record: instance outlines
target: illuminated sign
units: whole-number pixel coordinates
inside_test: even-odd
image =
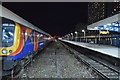
[[[114,23],[109,24],[111,23],[101,26],[100,26],[95,29],[104,30],[111,31],[120,32],[120,26],[118,22],[112,22]]]
[[[100,34],[109,34],[109,31],[100,31]]]

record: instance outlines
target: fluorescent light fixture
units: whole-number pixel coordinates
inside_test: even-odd
[[[117,24],[113,25],[116,26],[120,26]]]
[[[112,24],[110,23],[106,25],[110,26]]]
[[[82,30],[82,32],[85,32],[85,30]]]
[[[94,27],[94,29],[98,29],[98,27]]]
[[[104,25],[104,27],[107,27],[107,25]]]
[[[75,31],[75,34],[77,34],[77,31]]]

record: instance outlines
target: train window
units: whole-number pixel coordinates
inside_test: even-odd
[[[40,34],[37,34],[37,40],[38,42],[40,38]]]
[[[43,34],[40,35],[40,40],[43,40]]]
[[[26,34],[25,36],[26,32],[24,29],[22,32],[23,39],[25,43],[26,39]]]
[[[33,43],[34,41],[34,34],[30,33],[30,42]]]
[[[43,34],[39,34],[39,36],[38,41],[42,41],[43,39]]]
[[[2,18],[2,47],[9,47],[13,45],[14,37],[15,23],[12,21],[5,18]]]

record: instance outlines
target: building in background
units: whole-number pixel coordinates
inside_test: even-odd
[[[80,32],[84,29],[85,30],[87,30],[87,23],[79,23],[75,25],[75,31]]]
[[[88,5],[88,25],[96,22],[106,18],[114,15],[120,13],[120,3],[118,2],[89,2]]]

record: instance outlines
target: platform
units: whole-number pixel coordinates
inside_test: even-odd
[[[113,57],[120,58],[120,51],[119,53],[120,49],[120,48],[114,46],[108,45],[104,45],[100,44],[99,46],[99,44],[87,43],[80,42],[72,41],[64,40],[60,39],[63,41],[76,45],[87,48],[92,50],[97,51],[101,53],[109,55]]]

